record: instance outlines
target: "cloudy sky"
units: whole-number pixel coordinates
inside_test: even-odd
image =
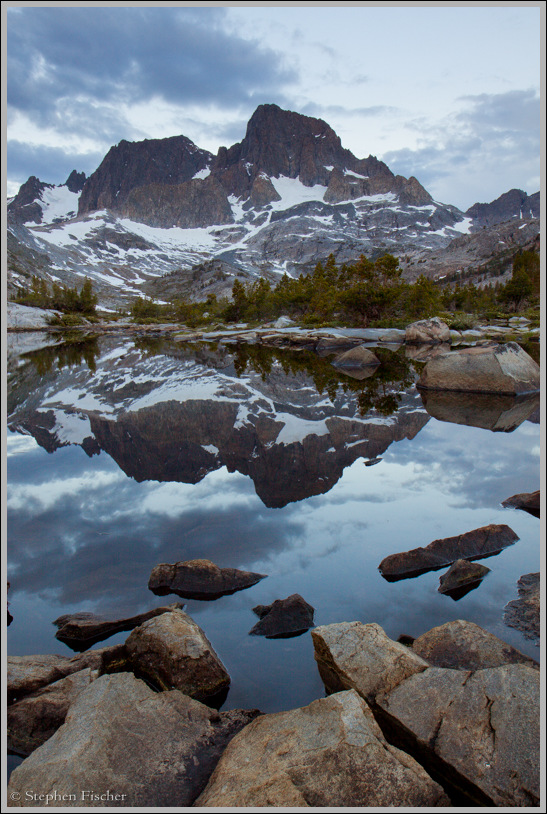
[[[243,138],[249,117],[260,103],[271,103],[328,121],[356,157],[378,156],[396,173],[416,176],[436,199],[466,209],[476,201],[489,201],[515,186],[531,194],[539,189],[541,31],[544,5],[538,2],[480,6],[464,3],[320,5],[271,4],[264,6],[197,4],[45,3],[2,4],[7,13],[7,176],[9,196],[31,175],[52,183],[63,183],[73,168],[91,174],[110,147],[122,139],[135,140],[183,134],[212,153]]]

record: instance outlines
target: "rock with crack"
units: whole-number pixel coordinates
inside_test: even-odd
[[[410,756],[387,743],[367,704],[353,690],[317,700],[304,708],[262,716],[251,723],[231,741],[219,762],[205,790],[194,804],[198,807],[301,807],[450,806],[450,801],[444,792]]]
[[[453,599],[459,599],[473,587],[476,587],[491,570],[487,567],[475,562],[473,563],[463,559],[458,559],[452,564],[447,572],[440,577],[438,591],[441,593],[450,595]]]
[[[513,395],[540,392],[540,370],[538,365],[515,341],[502,345],[476,346],[440,355],[428,362],[417,384],[418,388],[437,390],[449,390],[482,393],[493,393]]]
[[[505,608],[504,619],[505,624],[521,631],[525,637],[529,639],[539,646],[540,638],[540,573],[532,573],[521,576],[517,583],[519,598],[509,602]]]
[[[285,638],[297,636],[314,626],[314,608],[307,603],[299,594],[294,594],[282,600],[275,600],[271,605],[259,605],[252,609],[259,616],[259,620],[251,630],[250,635],[262,635],[268,638]]]
[[[521,663],[538,670],[537,663],[491,633],[471,622],[463,620],[455,620],[429,630],[415,639],[412,644],[413,651],[432,666],[464,670],[476,670],[500,666],[507,664]]]
[[[327,692],[337,692],[341,690],[354,689],[369,703],[373,703],[377,694],[387,692],[413,674],[427,669],[428,663],[407,647],[390,639],[379,625],[373,623],[365,624],[355,621],[320,626],[314,629],[311,634],[318,668]]]
[[[28,755],[50,738],[64,722],[69,708],[84,689],[99,676],[99,671],[87,668],[67,676],[27,696],[7,708],[7,746],[11,751],[21,755]]]
[[[502,506],[521,509],[531,514],[536,517],[540,518],[540,489],[532,493],[522,493],[514,495],[502,502]]]
[[[23,697],[76,672],[89,668],[103,673],[118,670],[124,667],[126,658],[125,645],[120,644],[91,651],[71,658],[58,655],[43,655],[9,656],[7,660],[7,695],[9,704]]]
[[[99,677],[80,694],[69,710],[64,725],[12,772],[9,787],[12,805],[26,806],[25,790],[38,788],[43,795],[56,792],[55,805],[61,807],[191,807],[206,784],[221,754],[232,737],[259,714],[257,710],[234,710],[220,714],[176,690],[157,694],[142,681],[127,673]],[[86,790],[93,790],[97,797],[82,796]]]
[[[60,616],[53,624],[59,628],[55,637],[75,650],[87,649],[93,644],[108,638],[118,632],[131,630],[149,619],[169,611],[184,608],[179,602],[164,606],[131,617],[116,619],[107,619],[92,613],[82,612]]]
[[[379,570],[383,577],[389,580],[395,580],[417,576],[427,571],[450,565],[459,559],[474,560],[497,554],[506,547],[515,543],[519,538],[511,528],[503,524],[491,524],[453,537],[436,540],[426,546],[387,556],[379,565]]]
[[[230,683],[230,677],[220,659],[202,630],[187,614],[180,610],[166,613],[149,620],[134,630],[127,639],[125,645],[129,664],[135,672],[163,690],[178,689],[191,697],[201,701],[212,698],[228,688]]]
[[[435,776],[442,776],[446,785],[476,805],[506,807],[539,805],[540,781],[540,672],[522,664],[511,664],[471,672],[432,667],[405,680],[382,698],[377,697],[376,702],[381,713],[382,728],[391,742],[399,744],[416,757],[425,768]]]
[[[266,575],[229,568],[220,568],[210,560],[198,559],[170,564],[163,563],[156,565],[153,569],[149,579],[148,586],[150,590],[159,595],[164,595],[168,593],[175,593],[181,597],[190,599],[211,600],[250,587],[266,577]]]

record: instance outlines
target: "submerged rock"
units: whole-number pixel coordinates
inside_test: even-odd
[[[361,338],[341,336],[334,337],[323,337],[318,341],[315,349],[317,354],[321,356],[325,356],[346,349],[350,349],[358,345],[361,345],[363,340]]]
[[[433,570],[448,565],[460,559],[472,560],[479,559],[496,554],[506,547],[513,544],[519,539],[513,530],[506,525],[491,524],[457,536],[435,540],[427,546],[387,556],[379,565],[379,570],[383,577],[389,580],[395,580],[417,576],[429,570]]]
[[[221,758],[205,790],[195,803],[196,807],[215,807],[219,809],[230,807],[377,807],[449,806],[450,802],[440,786],[434,782],[416,761],[387,742],[366,703],[353,690],[319,699],[300,709],[261,716],[250,724],[231,741]]]
[[[538,669],[537,663],[494,635],[471,622],[460,620],[454,620],[432,629],[416,638],[412,644],[413,651],[432,666],[464,670],[475,670],[519,663]]]
[[[261,618],[249,632],[253,635],[261,635],[271,638],[291,637],[299,635],[314,626],[314,608],[307,603],[299,594],[294,594],[282,600],[275,600],[271,605],[258,605],[252,610]]]
[[[517,583],[519,598],[509,602],[505,608],[504,619],[505,624],[519,630],[529,639],[539,646],[540,638],[540,573],[532,573],[521,576]]]
[[[377,694],[388,691],[413,674],[427,669],[428,663],[407,647],[390,639],[379,625],[373,623],[367,624],[355,621],[350,623],[337,623],[315,628],[311,634],[319,671],[327,692],[337,692],[341,690],[354,689],[369,703],[373,703]]]
[[[45,794],[58,793],[52,805],[62,807],[186,807],[191,806],[204,787],[227,743],[243,727],[258,715],[258,711],[234,710],[220,714],[176,690],[158,694],[128,672],[99,678],[80,694],[69,710],[64,725],[12,772],[9,787],[11,805],[26,806],[25,790],[33,789]]]
[[[161,563],[154,567],[149,579],[148,586],[150,590],[159,595],[174,593],[188,599],[214,599],[250,587],[266,577],[266,575],[229,568],[220,568],[210,560],[199,559],[171,564]]]
[[[506,394],[511,395],[539,392],[540,386],[540,369],[536,362],[514,341],[503,345],[476,346],[440,355],[428,362],[417,384],[418,388],[438,390],[449,390]]]
[[[87,649],[93,644],[108,638],[118,632],[131,630],[145,621],[166,612],[183,608],[179,602],[171,605],[160,607],[132,617],[117,619],[107,619],[92,613],[82,612],[73,614],[63,615],[52,623],[59,628],[55,637],[75,650]]]
[[[64,722],[69,708],[83,690],[100,675],[98,671],[87,668],[72,674],[43,688],[8,707],[7,714],[7,748],[20,755],[28,755],[50,738]]]
[[[490,572],[489,568],[478,563],[472,563],[464,559],[459,559],[454,562],[446,573],[440,577],[438,592],[448,594],[453,598],[458,599],[465,594],[460,592],[465,589],[465,593],[473,586],[476,586]]]
[[[201,628],[185,613],[179,610],[165,613],[147,621],[132,632],[125,643],[129,664],[133,670],[163,690],[178,689],[191,697],[201,701],[212,697],[227,689],[230,683],[229,675]]]
[[[418,321],[413,323],[406,327],[405,336],[405,342],[408,344],[437,344],[450,342],[450,330],[448,326],[437,317]]]
[[[539,805],[540,777],[540,672],[522,664],[510,664],[473,672],[432,667],[405,680],[377,702],[382,714],[382,725],[390,742],[404,743],[407,751],[416,756],[427,770],[442,775],[449,784],[476,805],[506,807]]]
[[[536,517],[540,518],[540,489],[532,493],[525,493],[517,494],[503,501],[501,506],[521,509],[526,511]]]

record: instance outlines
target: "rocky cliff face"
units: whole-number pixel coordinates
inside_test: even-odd
[[[194,143],[183,135],[170,138],[145,140],[141,142],[128,142],[124,140],[110,149],[99,167],[86,181],[79,200],[78,215],[96,210],[109,209],[120,210],[132,190],[153,184],[174,185],[181,184],[191,179],[199,172],[206,169],[212,158],[212,154],[198,148]]]
[[[466,211],[466,216],[473,219],[473,231],[498,223],[515,219],[540,218],[540,199],[539,192],[529,196],[520,189],[512,189],[490,203],[476,203]]]

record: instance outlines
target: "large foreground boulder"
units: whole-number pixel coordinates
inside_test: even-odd
[[[141,675],[163,690],[178,689],[195,699],[202,701],[218,694],[229,687],[230,681],[229,675],[201,628],[183,611],[171,611],[149,620],[134,630],[126,641],[125,646],[130,666],[137,674]]]
[[[482,393],[495,393],[513,395],[538,392],[540,388],[540,369],[536,362],[514,341],[503,345],[476,346],[440,355],[428,362],[417,384],[417,388],[437,390],[449,390]]]
[[[75,650],[87,649],[93,644],[108,638],[118,632],[131,630],[149,619],[169,611],[184,608],[179,602],[167,606],[163,606],[131,617],[112,619],[86,612],[64,615],[55,620],[53,624],[59,628],[55,637]]]
[[[521,664],[512,664],[471,672],[432,667],[403,681],[383,698],[377,698],[377,703],[382,712],[382,725],[390,742],[404,744],[404,748],[417,757],[427,770],[446,779],[452,787],[477,805],[506,807],[539,805],[540,779],[540,671]]]
[[[539,646],[540,638],[540,573],[531,573],[520,577],[517,583],[519,598],[509,602],[505,608],[504,623],[521,631],[525,636]]]
[[[220,714],[178,691],[156,693],[128,672],[101,677],[80,694],[69,710],[64,724],[40,747],[33,752],[11,775],[8,796],[11,806],[90,807],[187,807],[192,805],[206,783],[228,741],[244,726],[256,717],[257,711],[235,710]],[[35,802],[27,797],[30,790],[43,796]]]
[[[315,652],[315,657],[322,680],[328,692],[337,692],[341,690],[354,689],[371,704],[378,693],[385,693],[413,674],[427,669],[428,663],[407,647],[389,638],[380,626],[374,623],[365,624],[355,621],[348,623],[337,623],[315,628],[311,634]]]
[[[98,671],[87,668],[46,686],[32,694],[9,706],[7,712],[7,745],[10,750],[21,755],[27,755],[43,744],[63,724],[69,709],[81,692],[88,687],[90,683],[98,677]]]
[[[452,537],[435,540],[425,547],[421,547],[405,552],[390,555],[382,560],[379,566],[380,572],[385,579],[392,580],[413,577],[428,571],[449,565],[460,559],[473,560],[480,559],[498,553],[506,547],[515,543],[519,538],[511,528],[503,524],[492,524]]]
[[[271,638],[285,638],[299,635],[314,626],[314,608],[307,603],[299,594],[293,594],[285,599],[275,601],[269,605],[259,605],[252,609],[259,616],[259,620],[251,630],[250,635],[261,635]]]
[[[148,586],[150,590],[159,595],[174,593],[182,597],[190,599],[214,599],[250,587],[266,577],[266,575],[229,568],[220,568],[210,560],[199,559],[171,564],[162,563],[155,566],[150,576]]]
[[[537,663],[491,633],[471,622],[463,620],[455,620],[429,630],[415,639],[412,645],[413,651],[432,666],[472,671],[510,664],[520,663],[536,669],[540,668]]]
[[[223,810],[229,807],[377,807],[449,806],[450,802],[440,786],[432,780],[416,761],[387,742],[366,703],[352,690],[314,701],[304,708],[262,716],[254,721],[235,737],[227,747],[205,790],[195,803],[197,807],[215,807]]]
[[[437,317],[418,321],[413,323],[406,327],[405,336],[405,343],[410,344],[431,344],[450,343],[450,330],[448,326]]]

